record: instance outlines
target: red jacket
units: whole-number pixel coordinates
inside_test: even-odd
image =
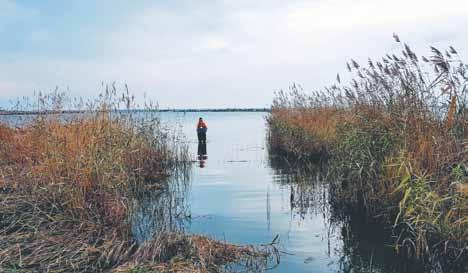
[[[197,129],[200,128],[207,128],[207,126],[205,122],[200,120],[197,125]]]

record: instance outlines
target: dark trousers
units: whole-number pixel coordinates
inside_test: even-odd
[[[206,133],[197,133],[199,143],[206,144]]]
[[[198,147],[198,151],[197,153],[199,157],[206,156],[207,154],[207,147],[206,143],[203,143],[199,142]]]

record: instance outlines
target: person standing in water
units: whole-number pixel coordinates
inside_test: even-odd
[[[206,124],[200,116],[197,126],[198,146],[198,152],[197,152],[200,165],[200,168],[204,168],[205,164],[205,161],[207,158],[206,138],[207,126]]]
[[[207,127],[206,123],[204,122],[202,117],[200,117],[197,126],[197,132],[198,140],[200,144],[206,144],[206,133],[208,128]]]

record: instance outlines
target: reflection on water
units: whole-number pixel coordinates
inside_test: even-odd
[[[150,186],[144,190],[137,193],[131,203],[131,218],[132,232],[138,243],[154,237],[153,235],[160,232],[164,232],[183,231],[185,223],[190,216],[189,207],[187,201],[190,185],[186,175],[177,175],[166,182],[168,187],[160,188],[162,187],[155,188]]]
[[[206,160],[208,159],[207,150],[207,146],[206,141],[204,142],[199,141],[198,143],[198,147],[197,151],[199,167],[202,168],[206,167],[205,166]]]
[[[168,181],[168,188],[144,188],[131,203],[133,233],[140,243],[161,230],[180,230],[240,244],[258,244],[271,242],[278,234],[282,252],[281,263],[272,272],[296,273],[305,272],[380,272],[384,273],[403,272],[424,272],[421,268],[404,262],[382,238],[382,231],[375,227],[363,224],[358,215],[339,214],[331,209],[327,201],[329,192],[325,180],[325,173],[318,163],[309,166],[297,165],[282,158],[268,156],[265,143],[266,126],[263,113],[202,113],[203,118],[210,124],[210,133],[206,144],[199,144],[195,128],[200,113],[162,113],[161,118],[168,124],[180,124],[181,129],[186,136],[194,164],[190,172],[184,172]],[[208,159],[207,146],[210,152]]]
[[[420,268],[403,263],[388,244],[380,239],[380,232],[376,227],[362,225],[360,219],[335,213],[330,207],[327,201],[328,190],[323,170],[318,163],[307,166],[299,165],[273,157],[269,157],[265,147],[265,130],[264,113],[204,113],[203,117],[210,125],[210,133],[206,147],[198,142],[194,126],[200,113],[190,114],[163,113],[161,118],[170,124],[179,123],[187,136],[195,164],[191,172],[189,189],[163,194],[158,197],[170,200],[169,202],[149,198],[140,203],[139,214],[135,230],[139,230],[142,238],[161,228],[182,229],[190,233],[201,234],[239,244],[258,244],[271,242],[278,234],[280,239],[280,248],[283,252],[280,265],[271,272],[299,273],[304,272],[423,272]],[[206,154],[207,145],[210,150],[209,165]],[[177,205],[176,201],[182,201],[183,205]],[[187,215],[192,216],[186,222]],[[161,222],[165,217],[168,222]]]
[[[268,162],[280,179],[275,182],[290,186],[290,206],[292,213],[303,219],[309,215],[321,215],[324,222],[327,227],[326,238],[328,245],[328,254],[331,258],[336,255],[337,259],[334,263],[338,266],[335,272],[425,272],[421,264],[405,260],[398,256],[388,239],[390,235],[388,231],[382,229],[382,227],[370,224],[365,219],[363,214],[351,214],[344,210],[332,208],[328,201],[329,190],[327,181],[327,167],[320,162],[309,163],[289,161],[270,153]],[[334,247],[331,246],[335,242]]]

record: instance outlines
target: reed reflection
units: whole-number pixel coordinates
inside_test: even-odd
[[[188,202],[188,198],[190,187],[189,175],[185,173],[170,178],[169,181],[165,182],[166,186],[160,188],[157,183],[135,194],[130,207],[131,211],[132,232],[139,244],[154,237],[157,234],[164,232],[183,232],[187,221],[190,221],[190,207]]]
[[[302,221],[307,217],[315,215],[321,215],[326,225],[325,239],[328,243],[327,255],[340,257],[332,265],[337,266],[338,272],[384,272],[388,273],[415,272],[424,272],[423,265],[417,262],[404,259],[397,254],[391,246],[390,234],[378,226],[367,223],[359,212],[348,211],[347,207],[330,201],[329,195],[332,194],[327,182],[329,178],[327,165],[319,161],[299,161],[290,159],[286,156],[274,154],[270,151],[268,158],[270,167],[275,171],[275,181],[289,192],[289,205],[291,216],[291,222]],[[269,203],[267,199],[267,212]]]

